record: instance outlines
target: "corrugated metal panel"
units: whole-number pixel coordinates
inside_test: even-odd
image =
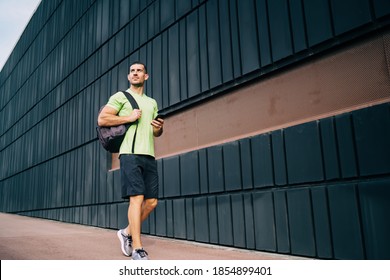
[[[390,143],[390,112],[387,105],[381,105],[383,106],[378,106],[376,110],[361,110],[355,113],[353,119],[353,129],[355,133],[356,145],[356,152],[358,160],[359,173],[363,176],[385,174],[390,172],[390,145],[387,144]],[[367,147],[371,147],[368,150]]]
[[[389,259],[388,251],[390,247],[390,243],[388,238],[390,231],[390,224],[387,220],[387,213],[389,213],[390,183],[389,178],[375,182],[363,182],[358,185],[359,193],[359,202],[361,206],[361,210],[363,234],[366,255],[367,259]]]
[[[284,130],[285,140],[286,157],[288,180],[289,184],[299,183],[321,181],[324,179],[323,168],[323,163],[320,141],[320,137],[318,123],[312,122],[305,124],[291,127]],[[299,161],[295,160],[299,157]]]
[[[312,205],[313,213],[313,219],[315,235],[316,250],[318,258],[333,258],[333,248],[331,230],[330,221],[330,217],[327,199],[327,191],[325,186],[311,188]]]
[[[317,255],[315,245],[315,239],[312,208],[311,206],[310,189],[300,189],[298,190],[290,190],[287,194],[288,219],[289,223],[290,237],[291,249],[291,253],[297,255],[311,256],[314,257]]]
[[[257,192],[253,194],[253,206],[254,220],[255,238],[256,250],[272,251],[276,253],[277,249],[276,231],[275,224],[275,218],[273,196],[272,192]]]
[[[258,188],[261,187],[274,186],[274,179],[273,162],[272,155],[271,134],[265,134],[251,138],[251,148],[252,154],[251,154],[253,170],[257,170],[253,173],[254,187]]]
[[[356,186],[353,184],[344,184],[346,185],[334,186],[329,186],[328,189],[330,217],[334,254],[335,259],[365,259],[365,254],[363,244],[363,239],[361,225],[361,221],[359,218],[358,202],[356,198],[357,194]]]

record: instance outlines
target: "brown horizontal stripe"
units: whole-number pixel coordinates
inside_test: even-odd
[[[248,86],[244,86],[230,93],[169,117],[165,120],[164,135],[156,140],[156,158],[161,158],[231,141],[318,119],[335,115],[372,105],[390,101],[390,86],[389,67],[386,56],[390,57],[388,45],[390,34],[382,36],[316,60]]]

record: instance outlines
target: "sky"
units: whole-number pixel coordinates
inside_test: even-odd
[[[0,0],[0,69],[2,69],[12,51],[32,16],[41,1],[42,0]]]

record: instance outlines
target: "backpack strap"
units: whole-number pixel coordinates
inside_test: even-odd
[[[125,91],[121,91],[127,98],[131,105],[133,109],[139,109],[139,107],[136,101],[132,95],[129,92]],[[132,152],[134,155],[135,142],[137,133],[138,125],[138,118],[135,123],[136,123],[136,126],[134,135],[132,143]]]

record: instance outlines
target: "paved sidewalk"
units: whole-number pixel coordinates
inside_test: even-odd
[[[16,215],[0,213],[0,260],[131,260],[121,253],[119,241],[116,235],[116,230],[104,229],[94,227]],[[299,257],[246,250],[233,249],[226,247],[210,245],[180,240],[143,235],[143,244],[151,259],[156,260],[278,260],[307,259]]]

